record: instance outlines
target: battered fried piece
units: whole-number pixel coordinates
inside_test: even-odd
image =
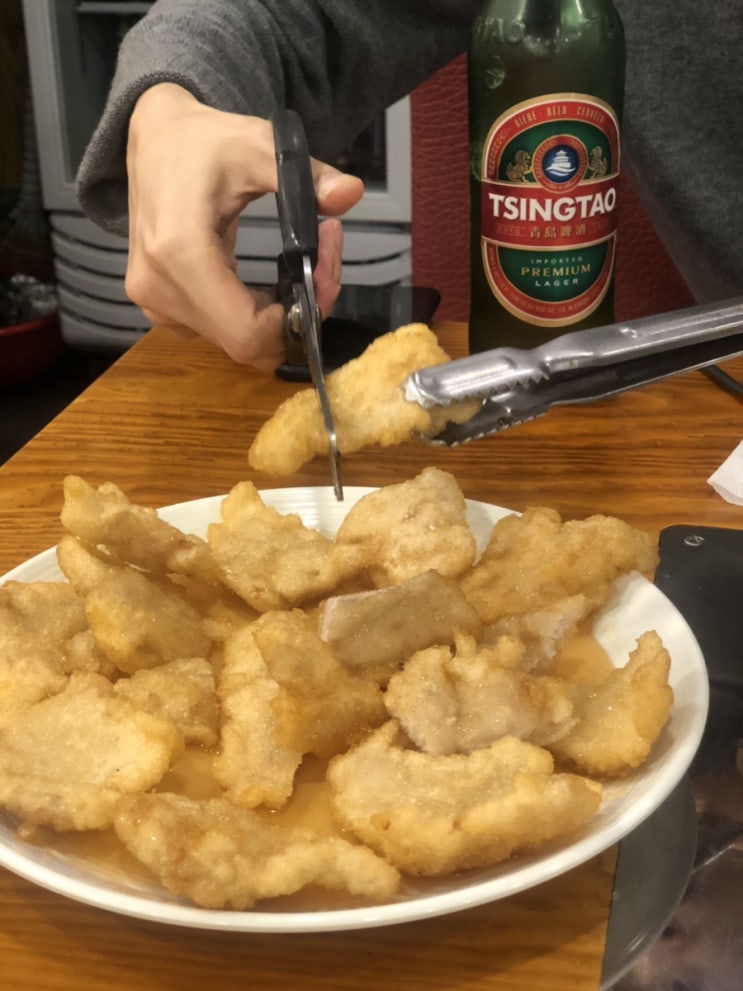
[[[345,455],[373,445],[386,447],[402,443],[414,432],[430,436],[437,435],[448,421],[463,422],[472,416],[481,404],[469,402],[425,410],[417,404],[405,400],[401,387],[407,376],[417,369],[446,362],[450,358],[438,343],[435,335],[425,324],[411,324],[379,337],[358,357],[326,376],[326,387],[334,421],[338,450]],[[328,452],[328,441],[315,390],[307,389],[296,393],[282,404],[258,432],[249,451],[248,460],[254,469],[275,475],[290,475],[316,455]]]
[[[263,804],[279,809],[291,795],[295,772],[304,754],[313,753],[325,757],[344,749],[364,731],[379,724],[387,717],[382,694],[375,684],[349,676],[314,632],[308,619],[299,611],[270,613],[227,640],[218,685],[223,717],[220,753],[213,770],[235,804],[248,808]]]
[[[95,489],[79,476],[71,475],[64,480],[64,501],[61,517],[62,524],[68,531],[91,545],[103,547],[113,562],[120,564],[133,564],[147,571],[163,575],[171,572],[195,575],[206,581],[217,581],[219,576],[207,544],[201,538],[185,534],[158,516],[155,509],[132,504],[118,487],[108,481]]]
[[[217,691],[221,708],[220,752],[213,765],[214,776],[226,790],[229,800],[242,807],[251,808],[264,804],[271,808],[280,808],[291,795],[295,773],[301,761],[302,753],[300,749],[279,744],[277,740],[277,719],[273,704],[280,691],[278,684],[271,678],[251,630],[247,627],[230,636],[224,643],[221,668],[217,680]]]
[[[85,596],[102,582],[113,578],[120,573],[120,567],[108,560],[106,555],[93,546],[72,535],[61,536],[56,549],[57,562],[62,573],[81,596]]]
[[[367,731],[386,720],[386,711],[382,692],[373,681],[349,675],[328,647],[317,635],[308,617],[298,609],[290,612],[274,612],[266,614],[250,628],[269,673],[281,690],[272,705],[276,718],[277,739],[283,744],[320,757],[329,757],[345,749]]]
[[[363,548],[339,545],[312,529],[306,527],[297,514],[282,514],[262,502],[259,492],[251,482],[245,481],[237,484],[221,504],[221,523],[213,523],[208,528],[207,539],[226,583],[251,606],[260,612],[278,609],[286,609],[329,593],[342,581],[360,573],[367,564]]]
[[[9,581],[0,586],[0,707],[5,710],[17,705],[31,704],[63,689],[70,673],[77,670],[108,670],[105,660],[92,642],[88,629],[84,601],[70,584],[62,582],[43,582],[25,583]]]
[[[358,544],[365,547],[372,562],[369,571],[374,584],[378,586],[401,584],[410,578],[432,569],[447,577],[457,577],[473,564],[476,553],[476,542],[467,524],[465,499],[453,475],[430,466],[410,481],[384,487],[361,498],[349,511],[338,530],[336,539],[340,543]]]
[[[392,896],[399,885],[399,873],[370,850],[337,837],[322,835],[308,829],[284,827],[273,824],[254,812],[234,807],[219,798],[200,803],[176,794],[131,795],[120,800],[113,828],[133,855],[146,865],[173,895],[188,898],[204,908],[246,910],[260,900],[293,893],[311,884],[348,893],[381,902]]]
[[[532,849],[553,838],[571,835],[595,813],[600,803],[601,787],[593,781],[570,774],[553,774],[553,763],[548,751],[508,736],[468,755],[434,756],[396,746],[397,723],[391,720],[353,750],[332,760],[328,772],[334,814],[339,823],[405,873],[436,876],[468,868],[494,864],[517,852]]]
[[[494,525],[487,547],[474,569],[461,580],[463,590],[485,624],[493,623],[502,617],[542,609],[560,599],[578,594],[585,594],[592,603],[599,604],[605,596],[607,586],[621,574],[634,570],[651,571],[657,564],[657,542],[648,534],[633,528],[617,518],[597,515],[581,520],[562,522],[557,511],[540,507],[528,509],[522,516],[508,515]]]
[[[73,674],[63,691],[30,707],[6,714],[0,729],[0,805],[32,825],[50,825],[57,831],[103,829],[112,825],[114,805],[123,794],[149,789],[159,782],[171,764],[183,751],[183,737],[169,722],[155,718],[115,695],[112,685],[102,676],[87,672]]]
[[[254,610],[230,588],[223,584],[203,581],[198,578],[180,574],[161,576],[146,573],[145,577],[155,583],[167,596],[176,597],[191,609],[190,615],[193,622],[199,614],[203,621],[201,625],[203,631],[209,638],[220,642],[234,629],[254,620],[259,614]],[[61,538],[57,546],[57,558],[60,570],[81,595],[85,596],[107,581],[116,579],[122,572],[122,566],[116,565],[103,551],[69,534]]]
[[[182,576],[172,575],[168,579],[176,588],[185,601],[200,613],[203,619],[202,629],[211,639],[221,643],[233,632],[258,618],[260,613],[247,604],[237,593],[225,585],[208,584]]]
[[[175,660],[195,656],[207,657],[212,641],[205,631],[201,616],[183,597],[178,587],[166,578],[156,579],[130,566],[117,566],[101,560],[94,549],[71,537],[61,539],[57,549],[57,556],[60,567],[69,580],[85,597],[86,616],[98,647],[116,668],[128,674]]]
[[[553,670],[555,662],[561,648],[568,638],[576,633],[587,620],[608,598],[609,585],[593,590],[590,597],[580,594],[561,599],[535,611],[503,617],[485,629],[480,642],[484,646],[496,644],[504,636],[516,637],[523,644],[523,652],[517,663],[522,671],[533,673],[549,673]]]
[[[412,741],[425,753],[441,755],[470,752],[487,746],[503,736],[511,736],[543,746],[564,735],[574,725],[573,708],[567,684],[550,676],[530,676],[502,665],[498,652],[512,652],[512,638],[504,638],[493,647],[478,649],[472,637],[459,637],[454,652],[449,647],[433,647],[415,654],[401,671],[391,678],[385,694],[387,710],[400,724]]]
[[[318,634],[332,649],[335,655],[351,673],[372,679],[383,685],[414,652],[436,644],[452,644],[457,633],[480,633],[481,625],[477,613],[467,601],[455,581],[442,577],[437,571],[427,571],[401,584],[371,591],[332,597],[322,604],[318,618]]]
[[[214,671],[209,661],[203,658],[194,657],[177,660],[153,669],[136,671],[130,678],[121,678],[115,683],[114,690],[117,696],[127,699],[139,708],[161,719],[169,720],[182,732],[185,742],[208,747],[216,744],[218,736],[219,709],[216,693]]]
[[[627,773],[645,761],[668,719],[673,701],[673,691],[668,683],[670,657],[656,631],[648,631],[640,637],[625,666],[612,672],[598,685],[574,685],[573,696],[577,724],[567,735],[550,744],[549,748],[556,758],[567,763],[581,773],[599,776],[619,776]]]
[[[128,674],[186,657],[207,655],[211,644],[209,637],[203,632],[200,616],[175,593],[157,585],[139,572],[124,566],[117,575],[105,581],[87,594],[86,601],[86,614],[98,646],[120,670]]]

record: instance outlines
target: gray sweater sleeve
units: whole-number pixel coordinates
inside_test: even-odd
[[[743,294],[743,130],[738,117],[743,67],[743,5],[740,0],[718,0],[713,7],[695,0],[613,0],[625,23],[627,65],[623,139],[625,167],[657,230],[697,300],[703,302]]]
[[[268,117],[277,104],[292,107],[302,115],[313,156],[327,160],[380,113],[464,49],[477,0],[201,0],[158,0],[147,15],[128,32],[120,47],[115,74],[104,111],[78,170],[77,189],[83,211],[98,224],[119,234],[127,231],[127,199],[125,154],[128,119],[138,96],[153,84],[166,81],[180,84],[205,104],[225,111]]]

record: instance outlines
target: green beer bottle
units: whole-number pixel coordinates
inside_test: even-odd
[[[613,322],[613,284],[617,218],[617,184],[620,161],[620,125],[624,86],[625,49],[622,22],[611,0],[485,0],[473,27],[468,63],[471,227],[471,292],[469,344],[472,353],[500,346],[533,347],[565,332]]]

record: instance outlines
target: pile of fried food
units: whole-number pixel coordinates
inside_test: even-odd
[[[629,774],[644,762],[668,718],[672,700],[668,655],[655,631],[644,632],[625,664],[588,681],[560,673],[562,644],[590,625],[619,574],[654,569],[657,549],[653,538],[610,516],[563,522],[555,511],[539,507],[499,519],[479,554],[462,492],[451,474],[430,467],[406,482],[375,490],[351,506],[336,534],[323,534],[265,504],[252,482],[241,482],[222,500],[220,517],[202,537],[185,534],[108,483],[95,488],[73,475],[65,480],[58,564],[67,581],[6,582],[0,589],[0,806],[19,819],[19,835],[33,843],[41,826],[60,831],[110,830],[171,894],[208,908],[246,909],[257,902],[317,885],[377,902],[395,897],[404,875],[440,876],[492,864],[579,832],[601,805],[602,782]],[[329,828],[282,820],[304,761],[323,767]],[[193,751],[208,761],[212,788],[196,798],[172,771]]]

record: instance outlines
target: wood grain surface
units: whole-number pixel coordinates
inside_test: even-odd
[[[39,888],[0,869],[0,986],[15,989],[111,989],[286,989],[438,991],[598,991],[616,851],[611,851],[544,885],[496,903],[441,918],[360,932],[274,936],[201,932],[137,921],[88,907]],[[111,479],[135,502],[157,506],[223,493],[243,477],[262,487],[330,484],[326,461],[317,459],[291,479],[260,478],[247,467],[246,452],[255,432],[279,402],[297,388],[239,367],[203,341],[184,341],[156,328],[0,469],[0,574],[57,542],[59,535],[63,476],[78,473],[94,485]],[[542,418],[499,435],[449,451],[412,442],[391,450],[362,452],[341,460],[344,484],[378,485],[404,480],[430,464],[452,471],[468,496],[520,510],[531,504],[552,505],[567,517],[602,512],[615,514],[654,532],[678,522],[743,528],[743,509],[724,502],[705,481],[743,438],[743,405],[698,371],[600,403],[553,410]],[[437,331],[452,356],[464,353],[464,327],[443,323]],[[743,378],[743,360],[725,366]]]

